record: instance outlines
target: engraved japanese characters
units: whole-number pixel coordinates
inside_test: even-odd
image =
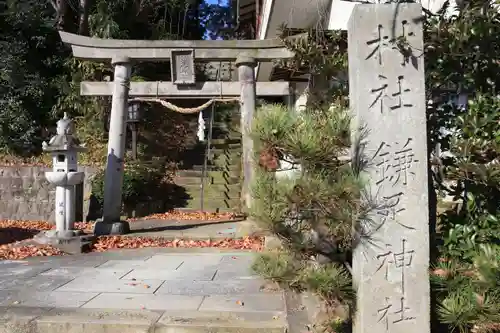
[[[190,85],[195,83],[194,51],[195,50],[172,50],[171,55],[171,67],[172,83],[179,85]]]
[[[410,49],[423,50],[423,42],[420,5],[407,3],[389,4],[357,4],[349,21],[348,40],[350,98],[353,115],[353,130],[359,132],[363,127],[368,133],[363,142],[364,159],[367,166],[363,173],[367,183],[367,197],[374,201],[368,219],[372,222],[363,224],[365,234],[369,235],[369,240],[354,249],[353,262],[354,278],[358,296],[355,329],[357,333],[373,332],[378,333],[387,332],[422,333],[429,332],[428,225],[428,196],[425,88],[422,57],[416,57]]]

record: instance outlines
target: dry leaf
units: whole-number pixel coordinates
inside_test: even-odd
[[[152,219],[167,220],[208,220],[212,221],[217,220],[231,220],[241,217],[238,214],[229,212],[222,212],[218,213],[212,212],[205,212],[199,211],[183,212],[179,210],[174,210],[164,213],[153,214],[145,217],[139,218],[148,220]],[[138,219],[129,219],[129,221],[135,221]]]
[[[91,249],[92,252],[103,252],[112,249],[125,249],[148,248],[156,247],[161,248],[213,248],[260,251],[263,246],[263,238],[259,237],[247,237],[242,239],[200,240],[187,240],[181,239],[169,240],[158,238],[136,237],[106,236],[104,237],[99,237]],[[45,221],[0,220],[0,259],[17,260],[35,256],[45,256],[64,255],[61,251],[53,247],[44,245],[35,245],[21,246],[15,242],[31,238],[42,230],[49,230],[54,228],[55,226]],[[236,215],[229,213],[220,213],[222,214],[196,212],[192,213],[183,213],[174,211],[165,214],[162,216],[180,219],[203,219],[207,220],[221,218],[229,218]],[[76,227],[83,230],[92,230],[94,223],[76,222]]]
[[[137,237],[109,236],[103,236],[98,238],[96,242],[93,245],[92,252],[103,252],[111,249],[124,248],[130,249],[139,248],[149,248],[153,247],[164,248],[208,248],[241,249],[259,251],[263,248],[263,238],[259,237],[248,237],[241,239],[225,239],[213,241],[209,240],[185,240],[179,239],[171,240],[159,238]]]

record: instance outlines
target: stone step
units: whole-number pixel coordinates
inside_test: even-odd
[[[161,333],[174,332],[207,333],[282,333],[288,330],[287,304],[284,291],[273,284],[266,283],[251,272],[251,265],[255,258],[251,252],[219,248],[206,249],[184,248],[147,248],[71,256],[59,256],[31,258],[26,260],[5,262],[3,266],[0,314],[0,333],[138,333],[142,332]],[[250,233],[253,229],[246,224],[232,223],[216,223],[202,227],[183,229],[182,238],[206,236]],[[180,234],[171,228],[165,235]],[[156,233],[157,237],[161,237],[163,230]],[[173,226],[166,223],[163,227]]]
[[[230,185],[240,184],[241,182],[240,177],[232,177],[225,179],[221,177],[205,177],[206,181],[205,184],[216,185],[223,185],[227,184]],[[180,177],[176,176],[178,177],[174,177],[174,183],[180,186],[192,185],[196,185],[201,183],[201,177]]]
[[[210,153],[213,154],[222,155],[222,154],[230,156],[234,156],[241,155],[242,153],[242,148],[234,148],[232,149],[215,147],[210,150]]]
[[[215,211],[219,210],[220,211],[238,211],[241,204],[241,200],[239,199],[224,200],[222,199],[218,200],[206,198],[208,199],[204,201],[204,210]],[[196,198],[187,202],[186,208],[201,209],[201,198]]]
[[[204,176],[206,177],[221,178],[226,179],[232,177],[236,177],[240,174],[234,171],[207,171],[204,175],[202,170],[178,170],[175,174],[176,177],[200,177],[200,178]]]
[[[205,194],[229,193],[231,195],[236,193],[240,193],[241,189],[241,184],[213,184],[205,183],[204,188]],[[188,193],[200,193],[201,189],[201,185],[200,182],[195,184],[188,184],[183,186]]]
[[[203,195],[205,201],[208,200],[216,202],[224,200],[240,200],[241,195],[241,191],[237,190],[233,192],[217,191],[207,191],[206,189]],[[197,200],[201,198],[201,191],[198,189],[192,189],[191,191],[187,191],[187,192],[191,197],[190,201],[191,200]]]
[[[213,145],[229,146],[232,145],[241,146],[241,138],[211,138],[213,139],[209,142]]]
[[[213,204],[207,205],[206,203],[203,207],[203,211],[208,212],[235,213],[239,213],[241,209],[237,208],[228,208],[219,204]],[[199,212],[202,208],[200,204],[199,203],[196,205],[192,205],[185,207],[180,208],[176,208],[176,210],[188,212]]]
[[[168,310],[148,309],[139,303],[146,299],[153,299],[152,295],[148,297],[127,294],[121,298],[137,299],[137,309],[60,308],[44,307],[0,307],[3,319],[0,323],[0,331],[7,333],[44,333],[48,332],[55,333],[75,332],[84,333],[112,333],[153,332],[158,333],[177,332],[206,333],[208,328],[212,333],[238,333],[242,332],[251,333],[284,333],[287,328],[287,317],[284,311],[259,311],[256,303],[251,310],[243,311],[236,309],[238,305],[237,297],[233,296],[235,305],[230,304],[235,309],[214,311],[210,310]],[[168,303],[188,304],[187,298],[193,304],[196,297],[182,296],[171,296],[167,297],[155,296],[159,299],[155,303],[164,304],[164,308],[173,308]],[[109,299],[120,299],[116,295],[111,295]],[[222,304],[222,297],[215,297],[217,301]],[[264,298],[258,301],[264,302]]]
[[[239,154],[233,154],[233,156],[229,155],[225,155],[221,154],[222,155],[215,155],[211,161],[212,164],[216,166],[221,167],[232,166],[241,168],[242,163],[241,155]]]
[[[241,154],[242,150],[242,145],[240,144],[234,144],[216,145],[212,144],[211,147],[210,151],[211,153],[222,154],[222,153],[229,154]]]
[[[220,203],[224,201],[240,201],[241,199],[241,193],[236,191],[232,193],[223,192],[213,193],[209,193],[205,192],[204,195],[204,200],[205,202],[209,202]],[[194,190],[196,191],[188,192],[188,194],[192,197],[187,202],[197,201],[201,201],[201,193],[202,192]]]
[[[207,172],[208,171],[238,171],[240,168],[239,162],[238,164],[234,163],[235,164],[229,164],[211,165],[206,167]],[[194,165],[191,170],[198,171],[203,171],[204,166],[202,165]]]

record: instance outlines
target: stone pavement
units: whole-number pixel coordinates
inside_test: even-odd
[[[138,237],[159,237],[167,239],[183,238],[188,239],[195,239],[205,240],[209,238],[213,240],[229,238],[240,238],[253,235],[262,234],[262,230],[258,227],[256,223],[250,220],[226,221],[187,220],[141,220],[130,223],[131,233],[124,236]]]
[[[254,254],[250,252],[230,252],[211,249],[141,249],[60,257],[38,258],[22,261],[0,261],[0,332],[121,332],[170,332],[181,330],[192,332],[246,331],[284,332],[287,325],[284,293],[275,286],[265,282],[249,270]]]

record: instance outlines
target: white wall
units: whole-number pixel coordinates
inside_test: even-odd
[[[333,0],[332,5],[330,11],[329,23],[328,28],[330,30],[346,30],[348,25],[348,21],[353,9],[357,2],[345,1],[337,0]]]
[[[350,16],[355,5],[361,2],[350,1],[336,0],[332,0],[332,5],[330,11],[329,23],[328,28],[331,30],[347,30],[347,24]],[[431,12],[435,12],[441,8],[445,1],[446,0],[419,0],[423,7],[431,11]],[[449,13],[453,12],[455,8],[455,1],[451,0],[450,3]],[[372,0],[373,3],[377,0]]]

